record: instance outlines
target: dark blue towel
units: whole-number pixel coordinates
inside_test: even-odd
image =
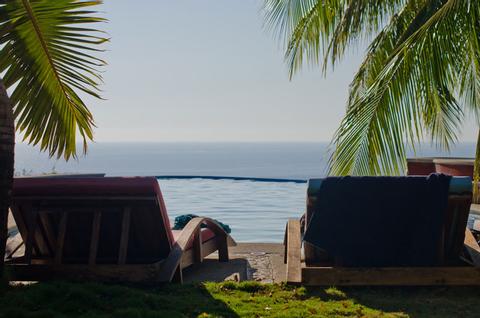
[[[443,234],[442,234],[448,200],[448,190],[451,177],[438,174],[433,174],[427,177],[328,177],[322,183],[312,217],[305,233],[304,240],[323,250],[338,261],[338,265],[355,267],[388,266],[429,266],[438,265],[442,257],[441,247]]]

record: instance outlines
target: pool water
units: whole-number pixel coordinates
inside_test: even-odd
[[[183,179],[168,179],[159,181],[172,225],[176,216],[183,214],[193,214],[210,217],[229,225],[232,230],[232,235],[237,242],[282,242],[283,240],[286,223],[289,218],[299,218],[305,210],[306,183],[237,181],[233,180]],[[469,220],[469,228],[473,226],[474,219],[478,217],[472,215]]]
[[[232,235],[237,242],[282,242],[286,223],[289,218],[299,218],[305,209],[306,184],[285,182],[265,182],[222,180],[192,179],[170,179],[168,180],[158,180],[162,191],[172,226],[175,217],[182,214],[193,214],[210,217],[229,225],[232,230]]]

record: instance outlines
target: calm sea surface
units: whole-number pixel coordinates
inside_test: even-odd
[[[311,177],[325,176],[328,145],[324,143],[99,143],[90,146],[88,155],[67,163],[63,161],[50,159],[36,149],[21,144],[16,147],[16,174],[37,174],[54,172],[63,173],[105,173],[110,176],[152,176],[175,175],[228,176],[276,178],[307,179]],[[159,181],[172,222],[176,215],[191,213],[212,217],[230,225],[232,229],[232,234],[239,242],[281,242],[287,218],[300,216],[304,209],[306,184],[286,182],[287,183],[196,179],[169,179]],[[423,147],[416,156],[445,156],[472,157],[475,152],[474,144],[465,143],[454,148],[449,155],[428,147]]]

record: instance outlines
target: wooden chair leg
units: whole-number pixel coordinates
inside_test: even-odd
[[[173,277],[172,282],[177,283],[183,284],[183,275],[182,270],[180,264],[177,268]]]
[[[194,235],[193,244],[194,262],[197,263],[203,263],[202,246],[201,229],[199,228],[195,233]]]
[[[218,238],[218,245],[219,261],[222,262],[228,262],[229,260],[229,255],[228,248],[227,237],[225,236],[223,236]]]
[[[288,263],[287,262],[288,245],[288,223],[287,223],[284,236],[284,264]]]
[[[200,231],[202,224],[206,224],[208,228],[216,234],[213,242],[211,242],[219,253],[219,261],[224,262],[229,261],[228,248],[228,244],[235,245],[235,241],[214,221],[210,219],[201,217],[197,217],[188,222],[180,234],[173,246],[168,256],[162,264],[158,276],[158,281],[172,281],[174,276],[176,275],[178,280],[179,275],[181,275],[178,268],[182,263],[182,257],[192,239],[194,239],[197,231]]]
[[[472,260],[473,263],[475,267],[480,267],[480,247],[475,238],[468,228],[465,229],[465,234],[464,245],[467,252]]]
[[[301,261],[301,243],[300,222],[295,219],[290,219],[287,224],[288,238],[287,261],[287,275],[286,279],[287,283],[294,284],[298,284],[302,282]]]

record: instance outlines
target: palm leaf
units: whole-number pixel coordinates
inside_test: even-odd
[[[98,69],[106,63],[91,54],[103,51],[99,46],[107,40],[100,31],[87,25],[96,25],[106,20],[96,16],[96,11],[87,10],[93,6],[99,5],[102,1],[70,0],[12,0],[2,2],[0,9],[0,16],[2,23],[0,27],[0,43],[2,47],[0,54],[0,72],[5,72],[4,79],[6,86],[13,88],[12,98],[18,130],[23,133],[25,140],[49,152],[51,156],[63,156],[67,159],[77,154],[76,145],[78,135],[82,140],[86,152],[87,141],[93,139],[92,129],[94,125],[92,115],[78,94],[83,93],[99,98],[99,85],[102,79]]]
[[[291,78],[304,63],[316,65],[323,63],[323,70],[327,70],[327,63],[330,58],[333,65],[343,57],[347,46],[360,43],[362,39],[367,39],[381,28],[387,19],[399,8],[404,5],[405,0],[374,1],[370,0],[304,0],[300,1],[290,0],[266,0],[264,10],[268,27],[276,30],[278,35],[286,44],[287,49],[285,56],[288,64]]]
[[[471,4],[460,1],[450,0],[439,6],[429,7],[430,11],[421,10],[413,21],[418,21],[418,15],[427,15],[424,23],[409,25],[409,36],[395,46],[389,56],[385,60],[380,71],[373,70],[375,78],[368,84],[368,88],[359,85],[362,89],[362,93],[355,93],[345,119],[335,137],[336,149],[331,159],[331,172],[335,174],[397,174],[402,172],[405,164],[405,141],[409,141],[413,144],[415,134],[428,132],[438,144],[448,149],[449,145],[457,140],[457,134],[463,119],[463,110],[455,96],[459,71],[465,62],[457,57],[465,55],[471,30],[471,24],[467,23],[468,14],[459,15],[458,12],[467,12],[467,6]],[[469,9],[478,10],[478,5],[472,5]],[[452,27],[460,31],[456,33],[451,32]],[[423,129],[418,129],[418,124],[423,125]],[[367,73],[372,70],[362,70]]]

